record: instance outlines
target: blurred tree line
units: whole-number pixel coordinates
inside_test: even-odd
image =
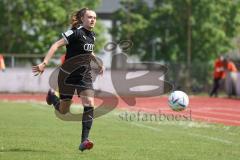
[[[94,9],[100,2],[100,0],[91,1],[85,0],[23,0],[0,0],[0,13],[1,17],[0,22],[0,53],[30,53],[43,54],[49,49],[50,45],[61,37],[61,33],[66,31],[70,26],[70,17],[72,13],[84,7],[88,7]],[[104,44],[103,37],[99,36],[97,40],[97,51]],[[103,27],[98,24],[95,30],[94,30],[98,36],[103,31]]]
[[[194,91],[201,90],[208,87],[212,79],[212,74],[213,60],[220,54],[226,53],[237,47],[237,45],[233,43],[233,39],[240,35],[240,0],[154,0],[152,5],[149,5],[146,0],[122,0],[121,2],[122,8],[116,12],[115,17],[117,20],[116,27],[111,30],[117,41],[124,39],[131,39],[134,45],[128,54],[138,54],[141,58],[141,60],[154,61],[162,61],[167,64],[170,70],[167,75],[170,82],[175,85],[176,88],[183,87]]]
[[[134,44],[133,48],[130,53],[141,55],[142,60],[149,60],[154,59],[175,62],[184,62],[189,63],[197,61],[208,61],[216,57],[217,54],[226,52],[234,48],[232,40],[239,35],[240,17],[240,0],[159,0],[155,0],[153,6],[151,6],[144,0],[121,0],[122,7],[115,15],[115,17],[118,21],[117,26],[112,31],[116,39],[116,40],[125,39],[131,39]]]

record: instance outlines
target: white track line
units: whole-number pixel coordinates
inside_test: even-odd
[[[234,108],[218,107],[205,107],[201,108],[187,107],[193,111],[201,111],[205,110],[218,111],[218,110],[225,111],[233,112],[237,114],[238,112],[240,115],[240,110],[239,106],[238,108]],[[155,108],[151,107],[152,108],[146,107],[140,107],[137,106],[133,107],[124,107],[128,109],[130,109],[128,108],[136,110],[146,109],[153,110],[170,111],[172,110],[168,107],[153,107]]]
[[[194,113],[206,113],[218,115],[224,115],[224,116],[226,115],[235,117],[239,117],[240,119],[240,115],[234,113],[234,114],[227,113],[223,113],[208,111],[209,110],[205,111],[201,110],[202,111],[198,110],[191,109],[191,112],[194,116]],[[147,108],[143,108],[139,111],[144,111],[156,113],[156,111],[165,111],[161,113],[177,114],[183,114],[185,115],[186,113],[189,114],[190,110],[189,110],[182,112],[176,112],[176,113],[168,109],[169,110],[163,110],[159,108],[159,110],[151,109]],[[208,117],[207,115],[206,117]]]

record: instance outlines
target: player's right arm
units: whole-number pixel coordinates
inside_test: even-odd
[[[59,48],[67,44],[65,40],[63,39],[65,38],[61,38],[61,39],[57,41],[54,43],[53,44],[48,51],[44,59],[44,61],[36,66],[33,66],[32,68],[33,74],[34,72],[36,76],[37,75],[41,74],[44,70],[46,66],[51,58],[55,53],[58,49]]]

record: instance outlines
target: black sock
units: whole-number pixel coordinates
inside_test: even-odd
[[[88,107],[84,107],[84,110],[82,120],[82,138],[81,142],[82,142],[87,139],[88,139],[89,134],[93,121],[93,117],[94,107],[90,107],[86,106]]]
[[[60,104],[60,100],[55,94],[51,96],[51,100],[55,109],[59,111]]]

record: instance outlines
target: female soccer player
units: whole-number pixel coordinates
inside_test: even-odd
[[[96,14],[94,11],[87,8],[83,8],[74,14],[71,19],[71,29],[64,33],[62,33],[63,38],[57,41],[51,46],[42,63],[36,66],[33,66],[33,72],[41,74],[44,70],[48,63],[50,59],[58,49],[63,46],[66,46],[66,55],[65,59],[66,61],[80,55],[92,55],[94,58],[93,50],[94,46],[95,36],[94,32],[92,31],[95,25],[96,21]],[[76,88],[78,94],[81,98],[84,108],[82,120],[82,136],[81,143],[79,147],[79,150],[83,151],[87,149],[91,149],[93,146],[93,142],[88,139],[88,137],[92,124],[93,120],[94,102],[93,95],[94,93],[93,88],[92,81],[84,82],[81,75],[83,71],[85,75],[85,73],[89,71],[75,68],[73,75],[71,72],[70,79],[71,85],[82,86],[81,88]],[[63,85],[59,86],[59,85],[61,78],[61,69],[58,78],[58,87],[59,87],[60,99],[55,95],[53,91],[49,90],[46,100],[49,105],[53,104],[56,110],[58,110],[62,115],[68,112],[70,107],[75,89],[69,94],[64,94],[64,90],[66,86]],[[103,71],[103,66],[101,66],[100,73],[101,75]]]

